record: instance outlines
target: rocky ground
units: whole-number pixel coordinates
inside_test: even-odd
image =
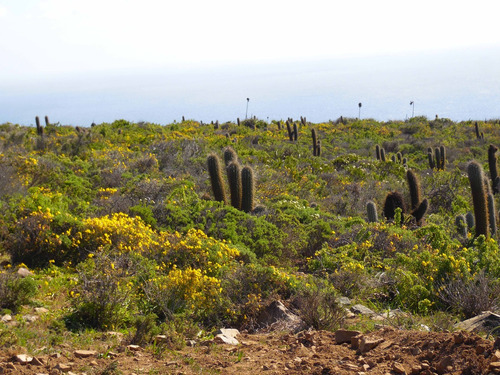
[[[296,334],[279,332],[255,334],[237,334],[238,345],[226,344],[220,338],[186,347],[178,351],[145,350],[137,346],[122,347],[115,351],[99,352],[91,350],[62,349],[60,353],[33,357],[26,356],[21,353],[0,353],[0,374],[120,374],[354,374],[477,374],[500,373],[500,341],[487,340],[475,334],[466,332],[442,333],[397,330],[387,327],[367,334],[360,334],[355,331],[340,330],[335,332],[319,331],[303,331]]]

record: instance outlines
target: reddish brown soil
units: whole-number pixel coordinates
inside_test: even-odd
[[[180,351],[158,350],[156,354],[142,348],[137,351],[119,350],[106,358],[102,358],[102,354],[89,358],[76,358],[73,349],[63,350],[59,358],[48,356],[37,357],[42,364],[37,366],[31,364],[23,365],[12,361],[12,353],[0,353],[0,374],[59,374],[58,364],[69,365],[73,374],[224,374],[405,374],[477,374],[500,373],[500,365],[496,368],[496,362],[500,362],[500,352],[494,346],[494,342],[469,333],[430,333],[414,331],[404,331],[388,328],[363,335],[368,339],[382,339],[378,346],[364,353],[352,348],[350,344],[336,344],[334,333],[323,331],[308,331],[295,334],[286,333],[242,334],[237,337],[241,345],[235,346],[212,343],[200,343],[192,347],[186,347]]]

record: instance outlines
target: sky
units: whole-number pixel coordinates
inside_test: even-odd
[[[227,120],[241,114],[247,97],[251,98],[250,112],[258,117],[276,119],[305,115],[318,122],[341,116],[358,116],[357,102],[363,101],[364,114],[383,120],[411,115],[408,101],[415,101],[415,114],[431,116],[438,112],[453,119],[464,120],[472,116],[500,118],[500,67],[500,34],[497,27],[500,2],[492,0],[476,0],[472,2],[437,0],[406,1],[402,0],[307,1],[255,0],[250,2],[218,0],[140,0],[0,0],[0,122],[33,124],[35,115],[54,117],[64,123],[84,125],[90,121],[111,121],[118,118],[166,123],[185,114],[190,118]]]

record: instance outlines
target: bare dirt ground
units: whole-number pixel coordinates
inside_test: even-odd
[[[92,353],[87,357],[83,358],[75,353],[75,348],[61,348],[61,354],[36,357],[30,363],[22,364],[14,358],[15,353],[0,353],[0,374],[100,374],[104,375],[121,374],[316,374],[477,374],[500,373],[500,341],[486,340],[474,334],[464,332],[452,333],[437,333],[397,330],[385,328],[358,337],[351,343],[336,343],[336,333],[324,331],[305,331],[294,334],[289,333],[243,334],[238,335],[239,345],[230,345],[213,342],[201,342],[192,347],[188,346],[178,351],[166,350],[122,349],[116,352]]]

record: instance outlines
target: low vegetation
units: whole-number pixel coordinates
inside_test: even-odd
[[[453,123],[449,120],[416,117],[404,122],[344,119],[311,125],[306,120],[268,123],[259,120],[211,125],[190,120],[166,125],[118,121],[82,128],[48,123],[37,128],[10,124],[0,124],[0,316],[10,313],[19,319],[36,307],[46,307],[50,312],[27,330],[22,323],[14,328],[0,322],[0,347],[27,346],[48,348],[63,339],[75,340],[84,346],[100,331],[120,331],[128,336],[130,342],[146,344],[153,334],[167,334],[174,348],[201,331],[207,335],[220,326],[255,329],[259,312],[273,300],[280,299],[314,328],[335,329],[343,323],[336,297],[346,296],[379,311],[402,309],[418,319],[449,322],[497,307],[500,271],[500,258],[497,234],[499,190],[495,151],[500,142],[499,121]],[[22,278],[16,272],[27,267],[33,275]],[[469,211],[475,220],[464,218]],[[483,136],[474,136],[478,127]]]

